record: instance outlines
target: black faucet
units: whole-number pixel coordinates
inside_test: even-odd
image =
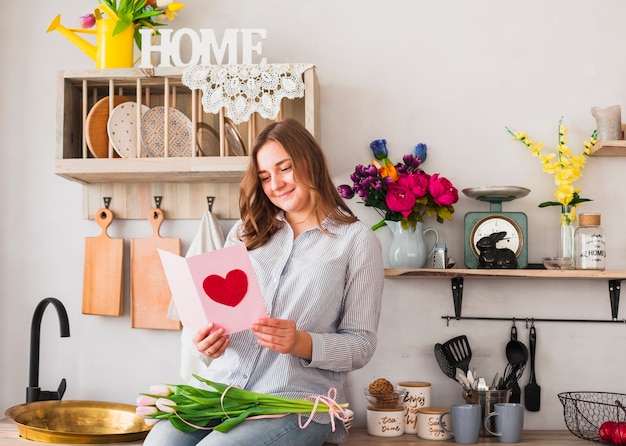
[[[66,310],[63,304],[57,299],[53,297],[49,297],[44,299],[39,303],[34,312],[31,327],[29,386],[26,392],[26,402],[42,401],[49,400],[61,400],[66,389],[66,382],[65,378],[62,379],[57,391],[42,391],[39,386],[39,369],[40,347],[40,335],[41,321],[45,310],[49,303],[55,307],[58,315],[60,326],[60,337],[70,337],[69,322]]]

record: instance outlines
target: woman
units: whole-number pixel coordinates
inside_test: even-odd
[[[259,319],[247,330],[224,336],[222,329],[214,329],[211,324],[194,337],[195,347],[213,360],[202,376],[211,380],[261,393],[302,399],[312,395],[326,395],[331,388],[337,389],[337,402],[346,402],[344,387],[347,373],[366,365],[375,351],[384,275],[381,246],[373,232],[359,221],[345,204],[332,183],[322,150],[310,133],[297,121],[290,119],[270,124],[260,133],[251,153],[251,163],[242,180],[240,202],[241,220],[232,228],[225,244],[246,243],[270,318]],[[145,445],[208,446],[251,445],[321,445],[325,442],[342,443],[348,436],[343,423],[338,422],[333,433],[328,414],[316,414],[308,426],[300,429],[297,415],[245,421],[226,433],[199,430],[190,434],[178,431],[168,422],[158,422],[145,440]]]

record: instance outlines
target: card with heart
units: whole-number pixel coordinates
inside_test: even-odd
[[[168,283],[180,318],[183,325],[195,331],[205,327],[210,322],[224,329],[226,334],[244,330],[259,318],[268,316],[247,249],[242,243],[232,246],[185,258],[164,250],[158,250]]]

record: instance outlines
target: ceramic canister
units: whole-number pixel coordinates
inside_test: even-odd
[[[418,409],[431,406],[431,384],[427,382],[413,381],[407,381],[405,382],[399,382],[398,387],[406,390],[406,394],[403,401],[404,409],[405,433],[410,434],[417,434],[417,421]]]
[[[451,408],[437,407],[425,407],[417,410],[417,436],[423,439],[430,440],[447,440],[453,437],[444,431],[439,424],[439,417],[445,412],[449,412]],[[449,413],[443,417],[442,422],[448,430],[452,430],[451,418]]]
[[[377,408],[370,405],[367,409],[367,431],[369,435],[380,437],[391,437],[402,436],[404,433],[404,410],[403,406],[391,408]]]

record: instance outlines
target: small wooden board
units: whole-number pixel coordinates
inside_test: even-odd
[[[122,315],[123,293],[122,287],[123,279],[123,238],[113,239],[108,236],[107,229],[113,220],[113,213],[108,209],[102,209],[95,214],[94,218],[102,229],[102,233],[97,237],[86,237],[85,242],[83,292],[82,313],[95,315],[116,316]]]
[[[167,315],[171,298],[171,294],[157,249],[162,249],[180,255],[181,243],[180,238],[162,238],[159,233],[161,224],[164,218],[163,212],[156,207],[149,212],[148,219],[153,229],[152,237],[131,240],[131,319],[133,328],[169,329],[174,330],[181,329],[180,321],[169,319]]]

